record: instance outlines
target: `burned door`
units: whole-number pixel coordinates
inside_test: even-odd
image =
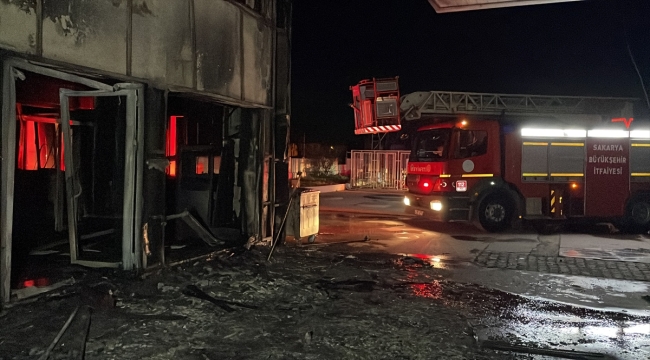
[[[220,229],[233,227],[232,196],[224,196],[223,191],[230,179],[234,177],[234,165],[230,167],[230,151],[223,136],[225,120],[233,111],[220,104],[183,96],[173,95],[168,98],[168,112],[169,112],[166,153],[170,162],[167,172],[168,178],[167,187],[168,213],[180,213],[188,210],[202,226],[221,238],[224,232],[231,233],[232,231]],[[201,245],[201,242],[186,242],[191,238],[197,238],[197,233],[181,222],[175,222],[168,228],[171,232],[168,241],[178,241],[184,245]],[[229,204],[230,211],[221,212],[220,208]],[[225,156],[225,163],[221,162]],[[230,187],[232,194],[232,183]],[[187,246],[187,250],[192,246]]]
[[[114,91],[78,91],[60,89],[61,121],[64,143],[65,178],[67,199],[67,216],[71,263],[89,266],[104,267],[120,267],[127,270],[140,266],[139,226],[141,206],[140,202],[142,165],[142,136],[140,123],[142,107],[138,102],[138,89],[136,85],[119,84]],[[79,126],[71,127],[70,100],[81,97],[92,97],[97,104],[93,113],[77,112],[74,117]]]

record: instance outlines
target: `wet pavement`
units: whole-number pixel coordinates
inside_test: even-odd
[[[616,229],[607,224],[597,223],[571,224],[553,234],[541,234],[523,224],[516,224],[515,228],[503,233],[486,233],[467,223],[438,223],[404,213],[405,206],[401,202],[404,192],[390,192],[350,191],[345,192],[321,194],[321,216],[319,242],[326,243],[366,239],[375,240],[372,244],[363,245],[365,250],[392,253],[419,253],[449,257],[457,260],[474,261],[478,264],[492,267],[513,268],[512,259],[516,258],[518,262],[514,268],[536,271],[641,280],[647,280],[645,264],[650,264],[650,236],[618,233]],[[560,266],[563,258],[590,259],[588,267],[577,271]],[[549,270],[542,266],[521,266],[521,255],[534,256],[530,262],[555,264]],[[619,265],[607,268],[602,261],[631,263],[635,265]],[[496,258],[497,262],[493,264],[484,258]],[[621,267],[622,273],[608,270]],[[572,267],[576,261],[568,259],[567,263]],[[581,265],[580,259],[576,265]],[[387,208],[379,210],[382,206]]]
[[[75,285],[29,303],[21,302],[6,310],[1,318],[5,325],[0,330],[0,359],[31,359],[40,357],[75,307],[82,306],[80,313],[92,306],[90,326],[79,314],[53,352],[53,359],[67,359],[79,354],[86,330],[85,359],[549,359],[548,354],[561,355],[565,358],[601,359],[606,358],[637,359],[650,357],[650,318],[617,312],[593,310],[524,297],[478,285],[453,281],[447,276],[458,264],[437,258],[375,254],[352,255],[317,247],[279,247],[270,262],[265,261],[269,248],[257,248],[244,253],[221,252],[206,260],[200,260],[135,278],[89,271],[77,272]],[[187,293],[189,285],[218,300],[216,304]],[[112,292],[117,305],[113,308],[103,293]]]

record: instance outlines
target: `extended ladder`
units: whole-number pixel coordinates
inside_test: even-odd
[[[592,97],[530,95],[458,92],[438,91],[416,92],[402,96],[400,107],[404,120],[416,120],[427,114],[441,115],[450,114],[467,114],[494,115],[505,114],[514,115],[563,114],[592,114],[633,117],[633,103],[639,99],[627,98]]]

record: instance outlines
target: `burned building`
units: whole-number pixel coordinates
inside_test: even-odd
[[[199,237],[208,242],[263,242],[273,238],[277,205],[287,201],[287,167],[285,159],[290,110],[290,49],[291,1],[283,0],[0,0],[0,41],[2,124],[0,300],[10,302],[12,289],[39,283],[41,274],[66,263],[137,271],[165,263],[166,247],[175,242],[179,248]]]

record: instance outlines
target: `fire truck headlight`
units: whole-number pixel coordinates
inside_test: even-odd
[[[404,197],[404,200],[403,198],[404,205],[409,206],[410,206],[410,199],[408,197]]]
[[[434,200],[430,202],[430,208],[435,211],[441,211],[442,209],[442,204],[441,202],[437,200]]]

